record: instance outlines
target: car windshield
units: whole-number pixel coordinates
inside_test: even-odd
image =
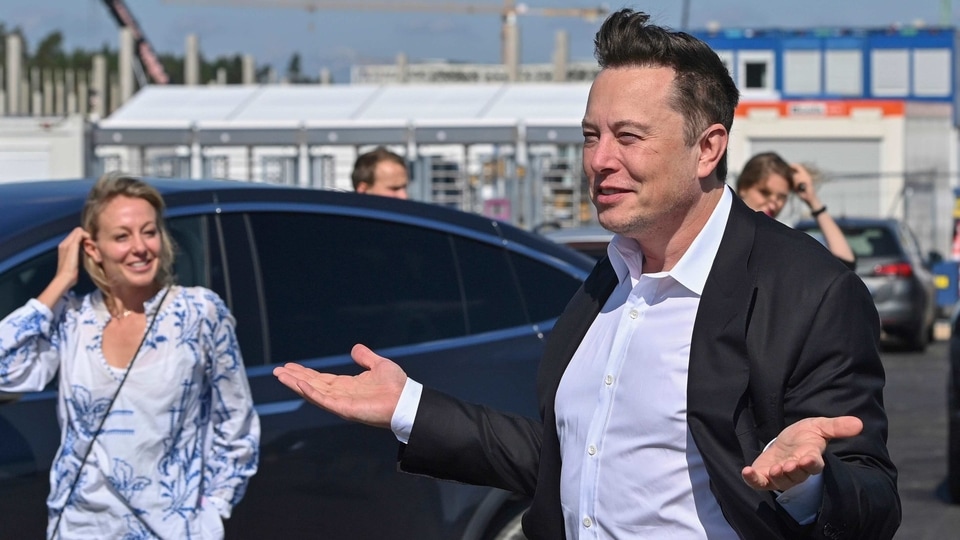
[[[885,227],[877,226],[867,226],[861,227],[841,225],[843,231],[849,245],[857,258],[886,257],[893,257],[900,256],[901,252],[896,239],[891,230]],[[805,231],[822,243],[825,243],[822,231],[816,228],[812,228]]]

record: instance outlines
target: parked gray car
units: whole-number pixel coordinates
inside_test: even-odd
[[[880,316],[883,332],[898,339],[910,350],[923,351],[931,339],[937,311],[936,292],[928,261],[922,254],[915,236],[905,223],[896,219],[886,218],[841,218],[836,220],[857,258],[856,271],[870,290]],[[801,221],[795,228],[806,232],[823,242],[823,235],[814,221]]]

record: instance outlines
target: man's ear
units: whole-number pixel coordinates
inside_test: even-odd
[[[102,263],[102,257],[96,244],[91,238],[85,238],[82,245],[84,251],[95,263],[100,264]]]
[[[729,136],[727,131],[722,124],[713,124],[705,129],[699,141],[700,155],[698,166],[698,177],[705,178],[713,172],[726,151],[729,140]]]
[[[356,192],[362,194],[367,192],[371,186],[370,184],[361,182],[356,187]]]

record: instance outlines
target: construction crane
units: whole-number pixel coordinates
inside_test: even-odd
[[[117,23],[122,28],[127,28],[131,31],[134,41],[134,47],[139,66],[135,69],[141,86],[147,85],[146,76],[155,84],[167,84],[169,79],[163,67],[130,10],[122,0],[102,0]]]
[[[333,1],[313,0],[163,0],[167,3],[174,3],[196,5],[213,5],[238,7],[281,8],[293,8],[313,12],[323,10],[402,11],[409,12],[438,12],[472,14],[499,14],[502,20],[501,41],[501,60],[515,76],[519,61],[519,43],[517,23],[517,17],[530,15],[545,16],[574,17],[593,22],[607,15],[610,9],[604,5],[596,7],[578,7],[564,8],[531,7],[513,0],[504,0],[502,5],[452,2],[404,1],[403,2],[350,0]]]

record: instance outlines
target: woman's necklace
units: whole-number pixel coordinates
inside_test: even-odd
[[[123,319],[130,315],[133,312],[129,309],[125,309],[115,317],[118,319]]]

